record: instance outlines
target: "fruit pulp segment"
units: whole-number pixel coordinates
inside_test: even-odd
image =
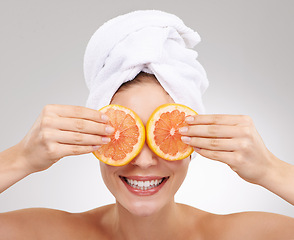
[[[109,118],[109,125],[115,129],[114,133],[110,136],[111,140],[108,144],[104,145],[99,149],[99,153],[103,155],[108,158],[115,160],[121,160],[126,157],[128,153],[132,152],[134,145],[138,144],[139,133],[139,129],[134,118],[129,114],[125,113],[125,112],[120,110],[108,109],[105,113]]]
[[[166,112],[161,114],[159,120],[155,122],[154,135],[154,139],[157,146],[159,146],[160,150],[166,154],[174,156],[178,153],[186,151],[189,146],[181,141],[181,135],[179,132],[179,128],[187,125],[185,122],[185,113],[178,110],[174,110],[171,112]]]

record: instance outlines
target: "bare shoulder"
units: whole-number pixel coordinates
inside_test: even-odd
[[[80,213],[70,213],[65,211],[42,208],[34,208],[30,209],[25,209],[13,211],[5,213],[0,213],[0,240],[34,239],[42,239],[46,240],[53,239],[93,239],[100,235],[99,227],[98,229],[93,223],[90,212]],[[96,210],[97,214],[95,219],[99,218],[99,210]],[[102,208],[100,214],[102,217]]]
[[[208,235],[214,234],[214,237],[218,236],[217,240],[218,239],[230,239],[239,240],[244,239],[272,240],[270,239],[277,240],[275,239],[284,240],[290,240],[294,239],[294,219],[290,217],[282,215],[272,213],[258,212],[240,212],[242,213],[237,213],[225,215],[217,215],[213,214],[206,217],[206,221],[210,224],[212,229],[214,229],[214,233],[206,231]]]
[[[258,240],[294,240],[294,218],[273,213],[257,212],[244,212],[225,215],[214,214],[191,207],[190,206],[182,205],[182,209],[185,214],[185,222],[186,226],[189,225],[190,236],[184,237],[189,240],[192,234],[194,239],[202,239],[235,240]]]

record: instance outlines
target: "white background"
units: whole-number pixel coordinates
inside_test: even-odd
[[[102,23],[115,16],[139,9],[160,9],[175,14],[182,18],[187,25],[197,31],[202,36],[202,42],[195,48],[199,53],[199,61],[205,66],[211,84],[203,99],[208,113],[242,114],[251,115],[268,148],[277,156],[283,160],[293,164],[294,160],[292,155],[294,130],[293,125],[293,81],[294,3],[290,0],[270,0],[180,1],[163,1],[53,0],[1,0],[0,5],[0,82],[0,107],[1,111],[0,126],[0,150],[4,150],[20,141],[30,128],[45,104],[60,104],[84,105],[88,94],[83,78],[82,64],[84,51],[89,38]],[[31,207],[48,207],[74,212],[79,212],[114,202],[113,198],[104,185],[101,179],[98,160],[91,154],[81,156],[69,157],[63,159],[48,170],[29,176],[0,195],[0,212]],[[223,214],[242,211],[265,211],[283,214],[294,217],[294,207],[261,187],[253,185],[242,180],[226,165],[199,157],[191,163],[187,178],[176,196],[176,200],[210,212]]]

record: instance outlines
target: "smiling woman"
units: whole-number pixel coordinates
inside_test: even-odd
[[[106,146],[111,140],[118,140],[120,137],[106,112],[96,110],[109,104],[119,105],[130,110],[145,126],[152,115],[159,106],[176,103],[184,104],[201,114],[192,114],[185,118],[185,126],[179,129],[181,136],[181,144],[187,144],[199,154],[213,160],[225,163],[246,181],[262,186],[294,205],[294,167],[274,156],[265,146],[250,117],[241,115],[205,115],[203,111],[202,95],[208,85],[205,71],[196,59],[197,53],[192,49],[200,40],[199,35],[187,26],[176,16],[161,11],[137,11],[111,20],[98,29],[89,42],[85,56],[85,77],[90,93],[86,107],[62,105],[47,105],[29,132],[18,144],[0,153],[0,191],[2,192],[23,178],[35,172],[40,172],[48,168],[65,156],[76,155],[100,151],[106,155]],[[260,212],[243,212],[225,215],[213,214],[175,201],[175,195],[185,179],[191,160],[189,156],[181,160],[169,161],[158,156],[143,140],[139,153],[123,166],[114,166],[100,160],[101,173],[105,184],[115,198],[116,203],[79,213],[71,213],[50,209],[29,209],[0,213],[0,235],[4,240],[27,239],[150,239],[217,239],[221,240],[236,239],[291,239],[294,235],[294,219],[282,215]]]
[[[114,168],[108,165],[101,163],[101,171],[105,184],[121,205],[131,213],[141,216],[149,216],[155,214],[164,214],[160,211],[166,204],[170,205],[173,200],[175,194],[182,183],[187,172],[190,161],[189,157],[181,161],[172,162],[160,159],[155,153],[151,151],[146,142],[139,154],[130,164],[120,168]],[[173,103],[172,99],[156,81],[155,77],[145,77],[145,84],[134,84],[129,86],[129,88],[123,91],[118,91],[114,96],[112,100],[112,104],[117,104],[125,106],[135,111],[142,120],[145,126],[150,116],[157,107],[163,104],[169,103]],[[154,183],[152,188],[145,189],[148,184],[151,184],[152,179]],[[133,180],[133,184],[130,185],[131,180]]]

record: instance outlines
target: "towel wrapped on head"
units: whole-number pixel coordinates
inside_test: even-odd
[[[109,104],[113,96],[122,84],[135,78],[141,71],[153,74],[165,90],[172,98],[177,103],[183,104],[195,110],[199,113],[204,113],[204,108],[202,98],[204,92],[208,86],[208,82],[205,70],[202,66],[196,59],[198,54],[192,48],[201,41],[198,33],[187,27],[180,18],[175,15],[156,10],[141,10],[122,15],[110,20],[102,25],[92,36],[87,46],[84,58],[84,73],[86,82],[90,92],[86,106],[90,108],[97,109]]]

